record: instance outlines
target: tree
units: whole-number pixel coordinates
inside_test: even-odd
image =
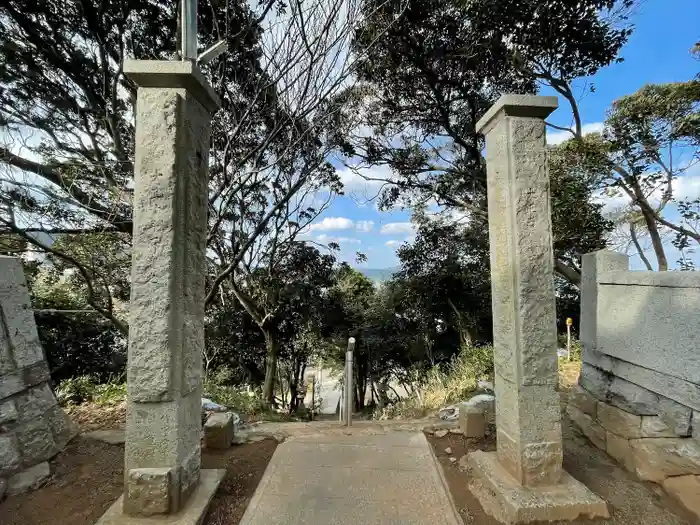
[[[117,0],[113,2],[44,0],[30,5],[21,0],[11,0],[0,6],[0,128],[3,132],[0,151],[0,233],[19,236],[36,249],[61,259],[76,270],[92,293],[88,304],[126,333],[128,323],[108,308],[112,284],[82,266],[81,260],[51,242],[61,235],[75,235],[74,242],[88,234],[121,234],[128,254],[132,227],[134,125],[132,111],[137,88],[123,73],[124,59],[169,59],[176,58],[176,5],[134,0]],[[337,188],[327,161],[330,142],[326,140],[330,116],[339,110],[332,97],[349,83],[355,57],[344,53],[360,12],[355,0],[283,4],[270,0],[251,7],[244,1],[200,5],[199,36],[202,47],[224,38],[230,51],[204,69],[224,105],[214,120],[210,162],[210,243],[233,234],[225,257],[213,260],[206,303],[214,301],[219,286],[236,270],[260,237],[267,234],[271,222],[296,219],[289,209],[307,210],[294,199],[301,192],[317,189],[327,182]]]
[[[476,123],[501,93],[534,93],[539,82],[550,85],[572,104],[576,130],[581,128],[580,118],[570,87],[571,81],[580,76],[588,76],[615,60],[631,30],[616,25],[632,2],[603,1],[475,0],[456,3],[443,0],[409,2],[400,17],[395,3],[370,3],[376,10],[366,20],[355,42],[356,49],[364,51],[372,39],[374,25],[384,27],[388,19],[398,19],[367,52],[358,73],[363,84],[346,96],[349,109],[343,114],[361,131],[344,143],[350,165],[361,173],[364,168],[380,165],[390,167],[392,177],[378,179],[386,184],[382,197],[382,205],[437,203],[444,208],[453,209],[484,226],[487,220],[484,158],[481,154],[483,139],[475,130]],[[577,258],[584,249],[576,244],[579,224],[562,223],[560,227],[555,262],[556,271],[572,282],[579,283],[580,275]],[[579,206],[588,207],[590,201],[582,201]],[[599,242],[604,231],[598,228]]]
[[[700,201],[680,198],[674,192],[675,182],[700,159],[700,81],[692,80],[687,82],[646,86],[635,93],[617,100],[610,110],[602,133],[575,137],[559,147],[564,170],[575,171],[596,182],[601,191],[611,197],[624,197],[628,199],[628,205],[618,218],[619,222],[628,224],[630,238],[647,269],[652,270],[652,264],[646,256],[639,240],[642,235],[649,236],[659,271],[663,271],[669,268],[663,236],[667,231],[673,235],[673,243],[682,253],[681,267],[692,268],[692,262],[683,255],[700,241]],[[676,204],[681,220],[670,219],[666,213],[670,204]]]
[[[321,302],[323,290],[331,285],[332,271],[334,260],[333,255],[322,255],[317,249],[302,242],[291,241],[279,247],[279,251],[267,253],[265,258],[261,259],[259,265],[250,267],[227,283],[233,293],[257,325],[264,336],[267,350],[265,358],[265,380],[263,388],[263,400],[270,405],[274,402],[274,386],[277,373],[277,360],[283,333],[289,324],[303,326],[314,314]]]

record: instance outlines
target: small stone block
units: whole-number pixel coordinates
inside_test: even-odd
[[[559,484],[539,487],[523,487],[501,466],[495,453],[477,451],[469,455],[470,484],[469,489],[480,502],[485,512],[503,523],[512,524],[530,523],[537,521],[548,522],[562,520],[573,520],[583,516],[593,519],[609,517],[607,504],[584,485],[563,471]]]
[[[169,513],[171,508],[171,496],[170,491],[171,487],[172,469],[168,468],[140,468],[128,470],[125,489],[126,493],[123,510],[125,514],[140,516],[150,516]]]
[[[628,439],[619,436],[611,432],[606,432],[606,450],[608,454],[624,466],[629,471],[634,472],[634,465],[631,447]]]
[[[700,476],[688,475],[689,476],[671,477],[663,481],[662,485],[665,491],[691,513],[700,521]]]
[[[164,517],[144,517],[127,515],[123,511],[123,496],[118,499],[102,516],[95,525],[200,525],[203,521],[208,509],[209,505],[226,473],[226,469],[211,469],[209,470],[201,470],[199,483],[183,508],[175,514]]]
[[[10,477],[7,483],[7,494],[12,495],[19,494],[39,487],[51,474],[49,462],[43,462],[24,470]]]
[[[700,444],[696,440],[684,438],[647,438],[645,439],[631,439],[630,443],[636,473],[638,477],[644,480],[660,483],[668,477],[690,475],[700,475]]]
[[[578,427],[585,436],[599,449],[606,450],[606,430],[591,417],[583,412],[576,406],[570,404],[567,408],[567,413],[569,417]]]
[[[226,449],[230,447],[234,438],[234,425],[233,414],[228,411],[223,413],[212,413],[207,420],[204,426],[204,440],[206,448],[215,449]]]
[[[631,439],[642,437],[641,424],[642,421],[641,416],[635,415],[613,406],[607,404],[603,402],[599,402],[597,410],[598,417],[598,421],[603,428],[620,436]]]
[[[466,437],[471,438],[483,438],[486,431],[486,426],[485,415],[482,411],[474,409],[468,409],[462,405],[459,415],[461,433]]]
[[[595,418],[597,411],[597,399],[594,397],[583,388],[577,385],[569,394],[568,399],[568,403],[576,407],[585,414]]]

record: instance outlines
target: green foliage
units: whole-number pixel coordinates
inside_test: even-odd
[[[82,376],[89,376],[98,381],[107,381],[110,377],[122,374],[126,363],[126,339],[108,320],[94,312],[88,310],[83,289],[75,286],[70,275],[66,276],[54,267],[48,266],[26,266],[26,271],[39,337],[46,355],[53,381],[57,383],[67,379]],[[61,310],[73,310],[77,312],[65,313]]]
[[[449,404],[467,400],[477,390],[477,382],[481,379],[491,378],[493,373],[493,347],[488,345],[482,346],[468,346],[464,345],[458,355],[454,356],[445,366],[430,369],[415,386],[415,390],[412,395],[389,406],[381,413],[375,413],[373,417],[377,419],[410,418],[422,417],[438,410]]]
[[[90,376],[85,375],[72,378],[66,379],[61,382],[56,389],[56,396],[59,403],[63,405],[74,404],[80,404],[86,402],[93,402],[99,405],[112,405],[124,402],[126,398],[126,382],[122,380],[112,380],[104,383],[100,383],[94,378]]]
[[[237,374],[229,368],[221,368],[214,373],[208,375],[205,379],[203,387],[203,396],[208,398],[215,402],[227,407],[241,415],[249,418],[256,419],[266,412],[263,406],[262,398],[259,391],[248,391],[232,384]]]

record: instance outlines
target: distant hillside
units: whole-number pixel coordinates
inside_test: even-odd
[[[401,268],[397,266],[398,267],[393,267],[376,269],[372,269],[358,268],[359,271],[372,281],[379,282],[385,281],[390,279],[393,273],[397,272]]]

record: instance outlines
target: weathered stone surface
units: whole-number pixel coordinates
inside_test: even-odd
[[[640,272],[615,271],[598,273],[597,338],[596,349],[603,353],[640,366],[700,385],[700,355],[697,351],[697,342],[700,337],[700,327],[696,321],[694,312],[700,310],[700,275],[690,275],[695,272]]]
[[[583,362],[634,383],[650,391],[673,400],[683,405],[700,411],[700,385],[666,374],[645,368],[623,360],[597,352],[583,353]]]
[[[472,438],[480,438],[484,437],[486,430],[486,422],[485,415],[481,410],[474,408],[461,407],[459,415],[460,427],[460,431],[465,437]]]
[[[47,411],[57,405],[57,401],[51,389],[47,383],[30,388],[14,397],[21,421],[34,421],[44,416]]]
[[[129,470],[126,477],[125,484],[124,513],[132,515],[150,516],[169,513],[171,509],[172,484],[176,481],[172,479],[172,468],[139,468]]]
[[[444,429],[442,430],[436,430],[434,434],[436,438],[441,438],[445,437],[448,433],[448,430],[444,430]]]
[[[670,399],[660,396],[659,403],[659,416],[674,433],[678,436],[684,437],[691,436],[692,432],[691,426],[692,416],[692,408],[684,406]]]
[[[216,470],[202,470],[201,480],[187,505],[177,515],[168,517],[156,516],[149,518],[136,518],[123,512],[124,496],[120,497],[102,516],[95,525],[133,525],[138,521],[155,524],[161,522],[170,525],[198,525],[204,521],[209,505],[226,473],[226,469]]]
[[[597,368],[586,363],[583,363],[579,380],[579,385],[587,391],[587,392],[600,401],[606,401],[612,377],[611,375]]]
[[[0,403],[0,425],[6,423],[18,420],[18,415],[15,402],[10,399]]]
[[[63,410],[60,406],[57,405],[48,410],[45,415],[54,437],[54,440],[59,448],[63,448],[69,442],[79,433],[79,428]]]
[[[1,502],[6,492],[7,486],[7,480],[4,478],[0,478],[0,500]]]
[[[567,413],[570,418],[578,427],[581,431],[594,445],[603,450],[606,450],[606,430],[596,421],[590,416],[582,411],[577,407],[570,404],[567,408]]]
[[[15,474],[8,479],[7,490],[7,495],[13,495],[25,492],[37,488],[43,484],[51,474],[50,466],[48,462],[42,462]]]
[[[642,479],[659,483],[669,476],[700,475],[700,444],[691,439],[677,438],[645,438],[630,440],[635,470],[636,474]]]
[[[15,429],[15,433],[22,456],[25,467],[31,466],[35,464],[39,461],[44,461],[49,459],[56,455],[60,450],[54,439],[48,422],[41,418],[35,421],[26,423]]]
[[[581,288],[580,329],[580,339],[584,361],[586,356],[596,352],[596,338],[597,298],[598,290],[597,277],[598,273],[616,270],[627,270],[629,266],[628,256],[612,251],[600,250],[582,255]]]
[[[632,451],[630,443],[628,439],[617,435],[611,432],[606,432],[606,449],[607,453],[621,464],[629,471],[635,471]]]
[[[24,383],[28,387],[38,385],[49,380],[50,378],[50,374],[47,362],[42,359],[41,361],[25,367],[20,370]]]
[[[133,61],[124,66],[128,75],[137,85],[134,220],[130,313],[125,470],[139,476],[124,496],[125,513],[145,514],[178,512],[196,490],[201,466],[200,440],[202,427],[201,394],[201,354],[204,344],[204,295],[205,291],[208,163],[211,111],[217,109],[217,99],[196,66],[154,61]],[[169,472],[168,507],[164,502],[166,489],[165,472]]]
[[[664,437],[678,437],[673,430],[668,427],[660,417],[656,416],[642,416],[641,433],[641,437],[657,438]]]
[[[512,524],[565,520],[574,520],[582,515],[591,518],[610,517],[606,503],[582,484],[563,471],[558,485],[539,488],[535,487],[522,487],[503,467],[496,458],[495,454],[479,451],[469,454],[469,465],[471,473],[469,489],[479,500],[485,512],[501,522]]]
[[[19,258],[1,256],[0,261],[0,303],[3,313],[1,322],[5,325],[3,331],[9,338],[9,345],[12,349],[12,357],[17,368],[20,369],[42,361],[45,359],[38,337],[26,281],[22,264]]]
[[[229,412],[224,413],[212,413],[208,418],[204,426],[204,435],[205,447],[215,449],[225,449],[231,446],[234,436],[233,414]]]
[[[0,382],[0,399],[4,399],[25,389],[25,385],[19,373],[13,373],[11,374],[7,374],[3,376]]]
[[[659,396],[640,386],[618,377],[613,377],[610,384],[608,392],[608,403],[630,413],[637,415],[655,415],[659,414]]]
[[[641,427],[642,417],[630,413],[602,402],[599,402],[597,412],[598,416],[597,419],[600,425],[607,430],[625,438],[639,438],[642,434]]]
[[[18,471],[21,467],[21,457],[16,440],[12,434],[0,435],[0,477],[6,477]]]
[[[696,518],[700,521],[700,476],[689,475],[689,476],[672,477],[665,479],[662,483],[664,490],[675,499],[684,507],[689,511],[693,513]]]
[[[595,418],[597,413],[597,399],[594,397],[587,391],[578,385],[568,393],[568,404],[577,408],[585,414]]]

